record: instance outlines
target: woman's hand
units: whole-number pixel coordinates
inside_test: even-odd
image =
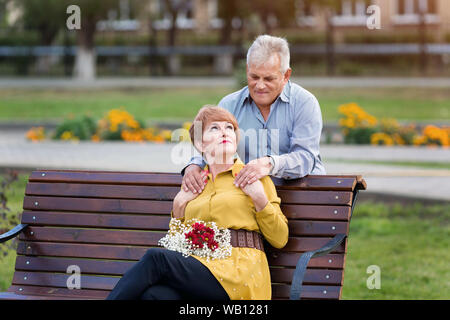
[[[174,199],[174,203],[176,199],[178,201],[179,201],[182,203],[186,203],[186,204],[190,201],[196,198],[199,194],[200,193],[194,193],[191,191],[190,190],[186,191],[183,189],[181,189],[178,193]]]
[[[251,197],[254,203],[256,211],[261,211],[267,205],[268,201],[267,197],[265,193],[264,188],[261,181],[259,180],[258,180],[250,184],[247,184],[243,187],[241,187],[244,193]]]
[[[184,215],[185,208],[188,202],[191,201],[196,198],[199,194],[200,193],[194,193],[190,191],[191,190],[186,191],[182,188],[177,195],[175,197],[173,203],[173,216],[176,218],[182,218]]]

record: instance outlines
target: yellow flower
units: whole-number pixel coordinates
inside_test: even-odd
[[[360,106],[355,103],[351,103],[347,104],[341,105],[338,108],[339,113],[343,114],[345,117],[340,119],[339,123],[342,127],[353,128],[360,128],[373,127],[377,124],[378,120],[373,116],[365,112]]]
[[[165,139],[163,140],[170,141],[171,141],[172,131],[170,130],[162,130],[160,133],[160,135]]]
[[[404,139],[402,138],[400,134],[396,133],[395,132],[392,136],[393,139],[396,145],[405,145],[406,143]]]
[[[424,145],[427,143],[427,138],[424,136],[415,136],[413,140],[413,144],[417,146]]]
[[[439,142],[440,145],[445,147],[450,145],[449,144],[449,137],[448,133],[446,129],[442,129],[438,127],[431,125],[429,125],[425,127],[423,131],[423,135],[429,140],[433,141],[434,143]]]
[[[394,143],[394,141],[391,136],[383,132],[378,132],[371,135],[371,144],[374,145],[383,145],[392,146]]]
[[[74,136],[71,131],[64,131],[61,135],[61,139],[64,140],[71,140]]]
[[[192,124],[192,122],[184,122],[182,128],[188,130],[189,130]]]
[[[106,121],[109,125],[109,130],[112,132],[116,132],[118,129],[119,125],[122,125],[129,128],[134,129],[139,129],[140,127],[139,122],[135,120],[133,116],[126,111],[122,109],[112,109],[107,113],[106,117],[107,118],[102,121]],[[104,125],[103,122],[102,125]]]

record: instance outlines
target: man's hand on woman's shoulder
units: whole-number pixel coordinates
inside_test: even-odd
[[[234,184],[238,187],[245,187],[245,185],[254,183],[265,176],[269,175],[272,169],[272,165],[269,156],[265,157],[259,158],[248,162],[244,167],[237,175],[235,179]]]
[[[186,169],[182,181],[182,189],[186,191],[190,191],[195,194],[200,194],[203,190],[206,184],[207,180],[207,175],[208,173],[199,166],[195,164],[190,164]]]

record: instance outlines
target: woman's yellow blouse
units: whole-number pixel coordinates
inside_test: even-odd
[[[280,208],[280,199],[277,195],[275,187],[271,179],[267,176],[261,179],[266,194],[269,201],[263,210],[257,212],[251,198],[233,184],[235,175],[245,166],[240,159],[236,159],[234,165],[228,170],[217,175],[213,182],[211,174],[208,175],[208,181],[202,193],[196,198],[188,203],[185,209],[184,221],[195,218],[202,220],[206,222],[213,221],[221,228],[242,229],[260,232],[273,247],[280,248],[284,247],[288,240],[288,222]],[[217,259],[208,261],[204,258],[192,255],[209,269],[226,291],[231,299],[271,299],[271,283],[268,263],[265,253],[259,249],[233,247],[231,256],[225,259]]]

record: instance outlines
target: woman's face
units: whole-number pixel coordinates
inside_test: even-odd
[[[217,164],[224,164],[231,157],[235,154],[237,149],[236,136],[235,129],[232,123],[225,121],[214,121],[207,125],[203,133],[203,137],[202,150],[205,154],[207,158],[209,158],[208,162],[213,161]]]

